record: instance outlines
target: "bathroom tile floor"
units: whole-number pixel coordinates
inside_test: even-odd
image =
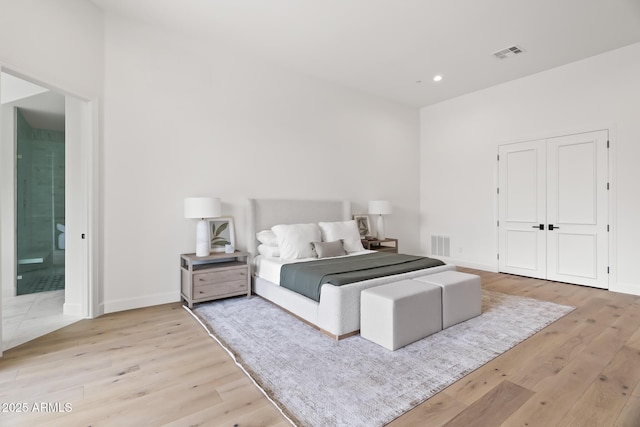
[[[79,316],[63,315],[64,290],[53,291],[14,296],[3,296],[2,303],[3,307],[2,312],[2,349],[7,350],[80,320]]]
[[[65,270],[64,266],[54,266],[49,267],[21,273],[17,282],[17,294],[20,295],[64,289],[65,283]]]

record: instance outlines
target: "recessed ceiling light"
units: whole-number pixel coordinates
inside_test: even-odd
[[[442,80],[442,76],[441,75],[437,75],[433,77],[433,81],[436,82],[440,82]]]

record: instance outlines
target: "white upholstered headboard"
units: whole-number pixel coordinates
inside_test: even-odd
[[[275,225],[280,224],[313,223],[324,221],[342,221],[351,219],[351,206],[349,201],[339,200],[302,200],[280,199],[249,199],[248,238],[248,250],[254,257],[257,253],[256,247],[257,243],[255,238],[256,232],[270,228]]]

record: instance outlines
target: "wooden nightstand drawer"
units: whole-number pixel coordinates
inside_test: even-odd
[[[195,286],[193,298],[197,300],[204,298],[219,297],[230,295],[246,293],[247,291],[247,281],[246,274],[243,278],[235,281],[224,282],[220,283],[212,283],[207,285]]]
[[[246,263],[234,268],[222,268],[211,271],[193,274],[194,287],[197,287],[207,285],[214,283],[219,283],[237,281],[244,281],[246,284],[248,273]]]

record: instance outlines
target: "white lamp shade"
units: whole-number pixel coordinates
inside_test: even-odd
[[[220,199],[207,197],[190,197],[184,199],[184,218],[213,218],[221,216],[221,206]]]
[[[380,200],[378,201],[369,201],[368,210],[369,214],[386,215],[392,213],[392,206],[390,202],[385,200]]]

